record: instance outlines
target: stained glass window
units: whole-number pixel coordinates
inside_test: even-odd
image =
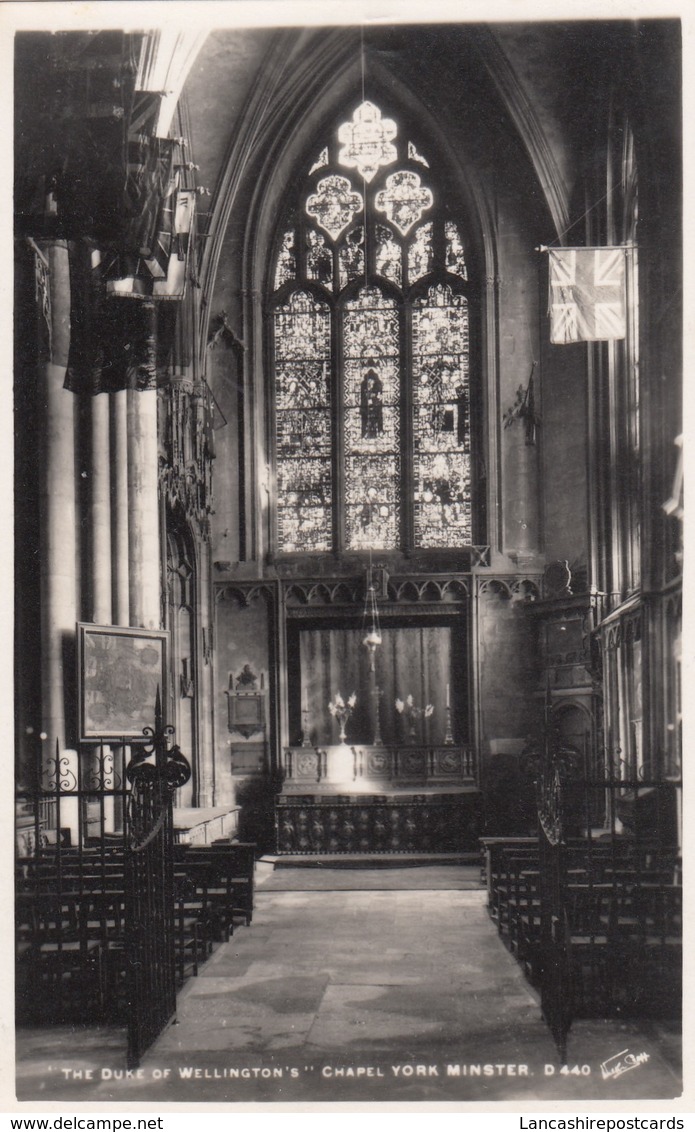
[[[428,168],[429,168],[429,163],[423,155],[419,153],[413,142],[408,142],[408,158],[419,163]]]
[[[277,548],[281,553],[455,547],[472,542],[469,287],[464,230],[455,216],[455,203],[440,197],[435,168],[374,103],[365,101],[337,128],[288,203],[272,277],[275,291],[284,288],[272,307],[274,363]],[[332,477],[343,486],[339,498]]]
[[[275,290],[288,281],[295,278],[296,272],[295,237],[294,230],[290,230],[284,233],[281,248],[277,260],[275,276]]]
[[[364,288],[355,300],[347,303],[343,323],[344,349],[344,400],[346,515],[346,546],[351,549],[395,547],[398,541],[399,525],[400,436],[399,402],[400,398],[399,364],[400,360],[398,313],[395,300],[387,298],[374,288]]]
[[[421,185],[421,180],[418,174],[411,171],[399,171],[387,177],[385,189],[376,194],[375,205],[377,210],[385,213],[389,221],[395,225],[404,236],[411,227],[420,220],[424,211],[432,206],[433,198],[431,190]]]
[[[447,221],[445,225],[446,249],[446,265],[447,271],[460,276],[464,279],[467,279],[467,273],[463,245],[458,227],[455,223]]]
[[[331,364],[331,328],[329,307],[305,291],[295,291],[285,305],[277,308],[274,314],[278,546],[281,551],[324,551],[330,549],[332,541],[331,406],[331,389],[329,377]]]
[[[433,226],[431,222],[418,228],[409,246],[408,255],[408,275],[410,285],[432,270],[434,262],[432,239],[433,235]]]
[[[307,251],[306,249],[307,271],[308,278],[317,281],[326,286],[330,286],[332,280],[333,266],[333,255],[326,242],[325,238],[313,229],[309,229],[306,235]]]
[[[380,167],[395,162],[398,155],[396,147],[392,144],[397,134],[397,127],[395,121],[388,119],[382,119],[381,112],[372,102],[364,101],[354,112],[352,121],[343,123],[338,130],[338,139],[342,146],[338,155],[338,162],[348,168],[355,168],[369,184]]]
[[[316,220],[321,227],[335,240],[362,209],[362,196],[355,192],[349,180],[339,175],[332,175],[319,181],[316,193],[310,195],[307,201],[306,209],[309,216]]]
[[[416,545],[426,547],[461,545],[471,541],[470,427],[469,392],[469,317],[465,296],[453,294],[449,286],[437,285],[430,288],[426,297],[415,301],[413,311],[413,344],[414,528]]]
[[[382,226],[377,226],[376,231],[377,244],[376,249],[376,268],[377,274],[389,279],[400,287],[402,283],[402,255],[401,248],[394,238],[390,230]]]
[[[364,228],[360,226],[347,234],[339,248],[339,259],[340,289],[344,288],[352,280],[363,277],[365,272],[364,245]]]
[[[309,176],[311,176],[321,168],[325,167],[329,163],[328,147],[324,147],[316,161],[314,162],[309,171]]]

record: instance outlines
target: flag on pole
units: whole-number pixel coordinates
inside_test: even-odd
[[[566,344],[574,342],[624,339],[626,334],[625,266],[626,249],[622,247],[598,248],[548,248],[549,260],[549,289],[550,341],[554,344]]]
[[[135,299],[181,300],[185,294],[189,257],[193,236],[193,220],[195,212],[195,189],[173,188],[162,203],[154,246],[148,250],[147,256],[140,255],[137,273],[107,280],[106,288],[108,295]]]

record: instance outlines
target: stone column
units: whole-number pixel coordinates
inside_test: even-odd
[[[111,533],[110,466],[109,397],[106,393],[91,397],[91,465],[90,469],[91,487],[90,513],[91,523],[91,580],[92,620],[99,624],[112,624],[112,576]]]
[[[160,596],[160,566],[158,488],[157,390],[127,390],[128,503],[129,529],[129,590],[130,624],[135,627],[159,628],[161,619]]]
[[[64,388],[70,337],[70,282],[68,250],[65,240],[41,243],[40,250],[48,265],[51,335],[50,360],[40,363],[41,403],[43,407],[40,488],[41,540],[41,634],[42,730],[47,736],[47,749],[53,751],[56,738],[62,748],[66,742],[66,726],[74,722],[66,716],[64,675],[66,660],[66,646],[74,646],[77,603],[75,460],[75,395]]]
[[[90,471],[91,489],[90,508],[91,530],[90,564],[91,572],[91,619],[98,624],[112,624],[112,571],[110,465],[110,402],[108,394],[99,394],[91,397],[91,462]],[[114,795],[105,795],[104,800],[104,829],[110,832],[114,830]],[[105,746],[95,752],[97,757],[103,755],[104,782],[113,776],[113,757],[109,746]]]
[[[129,589],[129,550],[128,491],[128,443],[127,394],[125,390],[110,394],[110,448],[111,538],[112,611],[114,624],[127,627],[130,622]],[[115,775],[122,781],[125,766],[129,758],[129,748],[120,746],[111,748]],[[123,817],[120,804],[114,806],[114,829],[122,828]]]
[[[111,475],[111,518],[112,582],[113,586],[112,607],[115,625],[128,626],[129,622],[128,480],[127,393],[123,390],[110,395],[111,409],[111,436],[110,453]]]

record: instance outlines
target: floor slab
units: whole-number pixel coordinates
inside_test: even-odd
[[[179,994],[176,1025],[170,1025],[147,1054],[135,1076],[125,1077],[123,1034],[96,1034],[68,1028],[20,1033],[18,1087],[21,1098],[102,1101],[274,1102],[388,1101],[427,1102],[665,1099],[680,1095],[678,1028],[614,1020],[576,1021],[571,1030],[566,1068],[560,1065],[536,995],[490,922],[482,890],[265,891],[260,887],[252,926],[237,929]],[[618,1075],[606,1071],[622,1059],[631,1066]]]

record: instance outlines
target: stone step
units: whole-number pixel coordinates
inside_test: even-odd
[[[310,854],[264,855],[263,861],[273,863],[275,869],[288,868],[330,868],[353,869],[402,868],[423,867],[437,865],[459,866],[463,865],[479,867],[480,863],[479,853],[469,852],[447,854],[425,853],[332,854],[328,853]]]

